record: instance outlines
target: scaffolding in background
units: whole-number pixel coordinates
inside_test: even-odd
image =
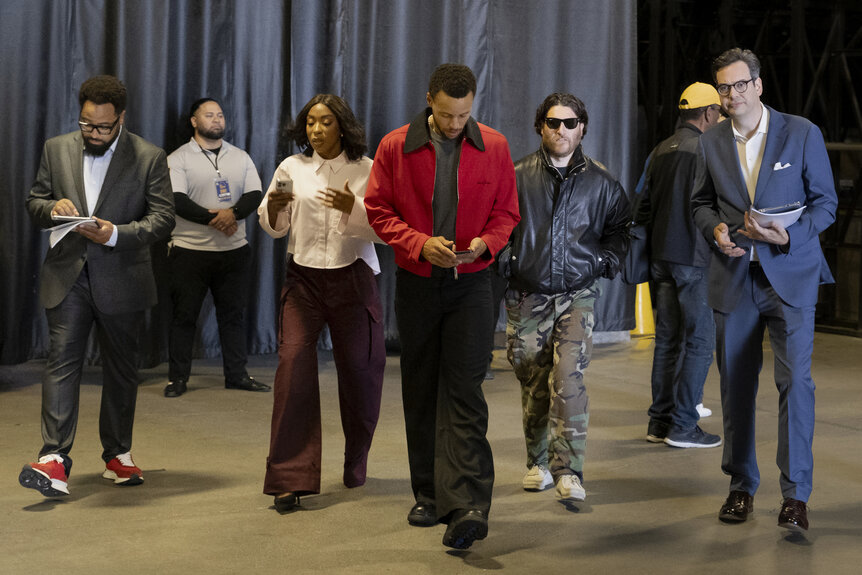
[[[652,147],[672,133],[677,121],[677,100],[684,87],[695,81],[712,83],[710,61],[725,49],[735,46],[752,49],[762,61],[763,100],[781,111],[806,117],[822,129],[832,164],[840,204],[836,221],[821,237],[821,243],[837,283],[822,287],[817,312],[817,330],[862,336],[862,254],[862,132],[862,4],[853,0],[804,0],[751,2],[734,0],[711,3],[694,0],[638,0],[638,50],[639,152],[643,161]]]

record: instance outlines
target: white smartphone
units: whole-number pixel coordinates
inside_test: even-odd
[[[282,179],[280,178],[276,180],[276,191],[279,193],[288,193],[292,192],[292,180],[288,179]]]

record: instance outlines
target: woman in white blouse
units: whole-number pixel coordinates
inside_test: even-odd
[[[301,495],[320,493],[321,455],[321,415],[317,364],[317,342],[324,325],[329,325],[337,374],[340,411],[345,440],[344,483],[348,488],[365,484],[367,457],[379,414],[385,356],[381,305],[374,275],[380,272],[373,241],[377,239],[367,220],[363,200],[372,161],[363,155],[366,150],[364,130],[343,98],[329,94],[318,94],[302,108],[288,134],[303,152],[287,158],[278,167],[258,211],[261,227],[272,237],[288,236],[290,259],[281,296],[279,331],[279,362],[275,377],[270,450],[267,462],[264,493],[275,496],[275,507],[281,514],[297,507]]]

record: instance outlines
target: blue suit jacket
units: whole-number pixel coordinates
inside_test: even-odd
[[[754,207],[760,209],[798,202],[807,207],[798,221],[787,228],[790,242],[785,248],[762,242],[754,242],[762,268],[772,287],[783,301],[793,307],[811,306],[817,303],[819,284],[834,281],[820,247],[819,234],[834,222],[837,205],[837,198],[830,164],[822,135],[817,127],[804,118],[781,113],[769,108],[770,115],[765,147],[754,198]],[[714,247],[713,229],[721,222],[728,224],[732,239],[737,245],[750,248],[752,241],[736,232],[745,225],[743,217],[751,205],[740,164],[730,121],[725,121],[701,136],[699,166],[692,198],[692,211],[696,225]],[[739,300],[748,269],[749,256],[728,257],[713,249],[709,278],[709,304],[718,311],[727,313],[733,310]]]

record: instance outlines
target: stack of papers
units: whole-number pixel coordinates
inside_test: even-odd
[[[806,207],[802,206],[797,208],[779,212],[780,208],[770,208],[759,210],[752,207],[749,212],[750,217],[756,221],[759,225],[763,226],[772,223],[776,223],[785,229],[797,221]]]
[[[91,223],[95,222],[95,218],[91,217],[65,216],[55,216],[51,219],[55,221],[61,221],[66,222],[59,225],[43,230],[50,232],[49,244],[51,249],[71,231],[75,228],[81,225],[89,222]]]

